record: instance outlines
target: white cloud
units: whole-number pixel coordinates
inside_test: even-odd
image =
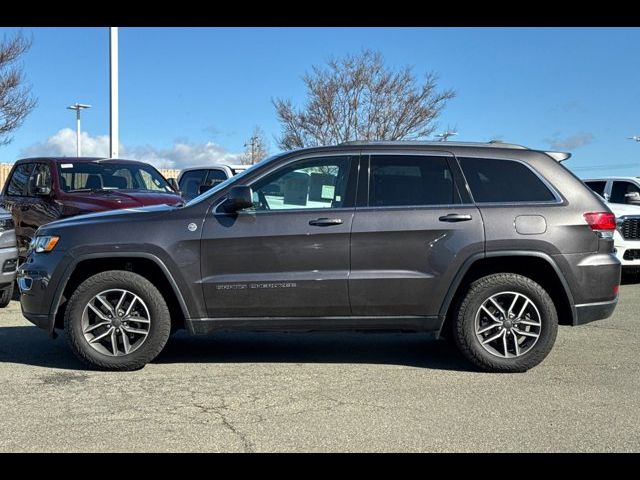
[[[191,166],[207,165],[213,163],[239,163],[242,153],[233,153],[214,143],[210,142],[202,144],[194,143],[182,139],[175,142],[172,147],[165,149],[159,149],[150,145],[135,146],[120,145],[120,157],[147,162],[159,168],[170,169],[179,169]],[[53,156],[65,156],[74,157],[76,153],[76,132],[69,128],[64,128],[55,133],[45,141],[34,144],[22,150],[21,157]],[[81,133],[82,156],[88,156],[107,157],[109,153],[109,135],[90,136],[86,131]]]
[[[573,150],[588,144],[592,142],[595,138],[593,134],[589,132],[584,132],[571,135],[563,138],[559,136],[559,133],[555,133],[552,138],[544,140],[555,150]]]

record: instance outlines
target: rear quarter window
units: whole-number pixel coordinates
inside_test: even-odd
[[[478,158],[459,158],[459,161],[475,201],[479,203],[550,202],[557,200],[553,193],[537,175],[528,167],[522,163],[510,160]]]

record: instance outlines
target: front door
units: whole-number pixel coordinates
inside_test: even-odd
[[[359,198],[352,230],[351,270],[349,288],[353,315],[374,316],[436,316],[453,278],[466,258],[484,250],[484,229],[480,212],[471,201],[453,157],[439,152],[432,155],[399,153],[370,156],[369,174],[361,173],[360,183],[368,184],[368,194],[363,195],[359,186]]]
[[[289,161],[249,184],[254,194],[254,208],[231,215],[217,212],[215,208],[209,212],[203,228],[201,262],[203,289],[209,318],[258,316],[267,317],[343,316],[350,314],[348,288],[349,260],[349,237],[353,219],[358,158],[343,155],[306,158]]]

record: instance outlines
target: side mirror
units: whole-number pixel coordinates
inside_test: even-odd
[[[246,208],[249,208],[253,206],[253,195],[251,187],[240,185],[239,186],[235,186],[230,189],[226,199],[225,199],[220,206],[221,210],[227,213],[234,213]]]
[[[640,193],[638,192],[631,192],[626,194],[625,193],[626,202],[632,204],[640,204]]]
[[[212,188],[213,188],[213,185],[207,185],[204,184],[200,185],[198,190],[198,194],[201,194],[206,192]]]
[[[168,178],[167,181],[171,187],[176,193],[181,194],[179,186],[175,178]]]
[[[33,193],[37,196],[41,196],[45,197],[51,195],[51,187],[45,184],[46,183],[43,179],[42,173],[37,173],[33,186]]]

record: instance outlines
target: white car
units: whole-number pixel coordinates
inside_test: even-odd
[[[614,242],[616,250],[616,254],[622,263],[623,269],[628,270],[640,270],[640,179],[636,177],[609,177],[583,180],[592,190],[604,198],[612,212],[616,215],[618,227],[614,233]]]
[[[212,164],[204,166],[184,168],[180,173],[177,180],[178,189],[185,200],[191,200],[208,189],[247,169],[251,165],[232,165]]]

